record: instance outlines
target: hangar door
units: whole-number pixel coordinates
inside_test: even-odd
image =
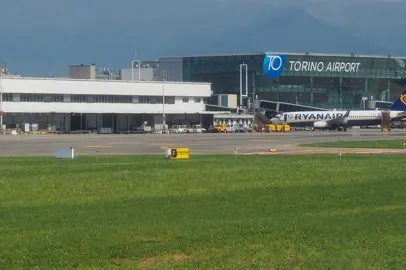
[[[82,114],[81,114],[76,113],[71,115],[71,129],[72,131],[85,130],[86,124],[86,115]]]

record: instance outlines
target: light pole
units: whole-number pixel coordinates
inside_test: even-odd
[[[132,75],[132,81],[134,81],[134,63],[137,63],[138,65],[138,81],[142,80],[141,79],[141,70],[140,72],[141,65],[141,61],[137,60],[133,60],[132,63],[132,69],[131,67]]]
[[[163,117],[162,115],[163,119],[163,132],[165,133],[166,120],[165,111],[165,80],[163,80],[162,88],[163,102]]]
[[[2,78],[3,74],[8,74],[7,64],[4,62],[0,61],[0,131],[3,132],[3,108],[3,95],[4,91],[3,82]]]
[[[3,132],[3,112],[2,108],[3,106],[2,107],[3,99],[3,91],[4,93],[3,85],[2,76],[0,73],[0,131]]]
[[[163,127],[163,134],[165,134],[166,119],[165,110],[165,83],[167,75],[167,71],[165,68],[162,72],[162,82],[163,80],[162,87],[162,94],[163,100],[162,115],[163,121],[162,119]]]

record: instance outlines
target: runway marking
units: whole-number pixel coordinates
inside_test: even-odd
[[[290,154],[288,155],[309,154],[325,153],[328,154],[336,154],[338,149],[328,148],[326,149],[312,149],[306,150],[288,151],[284,151],[272,153],[266,152],[256,152],[240,153],[243,155],[283,155]],[[402,149],[358,149],[342,148],[342,153],[349,154],[397,154],[406,153],[406,150]]]
[[[275,140],[251,140],[254,142],[272,142]]]
[[[171,145],[169,146],[161,146],[160,149],[175,148],[190,148],[186,146],[179,146]]]
[[[110,148],[113,146],[84,146],[84,148]]]
[[[189,147],[169,147],[164,146],[160,147],[160,149],[175,148],[189,148],[190,150],[190,152],[209,152],[212,150],[207,149],[209,150],[201,149],[194,150],[196,149],[192,149]]]
[[[152,143],[148,145],[155,146],[162,146],[162,143]],[[165,146],[174,146],[174,144],[165,144]]]

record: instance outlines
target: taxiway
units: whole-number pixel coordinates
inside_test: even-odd
[[[265,152],[272,148],[281,153],[308,151],[296,146],[302,143],[333,141],[344,140],[348,141],[398,139],[406,138],[406,130],[395,130],[383,133],[378,130],[357,129],[346,132],[331,132],[327,131],[311,132],[267,133],[245,133],[223,134],[174,134],[122,135],[100,135],[94,134],[82,135],[8,135],[0,136],[0,156],[53,156],[57,148],[74,148],[76,155],[94,155],[98,150],[101,155],[163,154],[165,148],[172,148],[185,147],[189,148],[192,155],[211,154],[232,154],[237,147],[238,153],[248,153]]]

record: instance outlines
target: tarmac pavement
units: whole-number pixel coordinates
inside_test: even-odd
[[[202,134],[139,134],[117,135],[84,134],[64,135],[0,135],[0,156],[53,156],[57,148],[66,148],[73,147],[76,155],[95,155],[97,150],[102,155],[164,154],[165,148],[172,148],[185,147],[190,148],[191,155],[218,154],[233,154],[236,148],[239,153],[251,154],[268,152],[269,148],[276,149],[278,153],[307,153],[316,150],[299,148],[296,144],[315,142],[335,141],[344,140],[348,141],[367,140],[406,139],[406,130],[393,130],[389,132],[382,132],[378,129],[353,129],[346,132],[325,131],[277,133],[254,133]],[[323,151],[337,151],[331,149]]]

